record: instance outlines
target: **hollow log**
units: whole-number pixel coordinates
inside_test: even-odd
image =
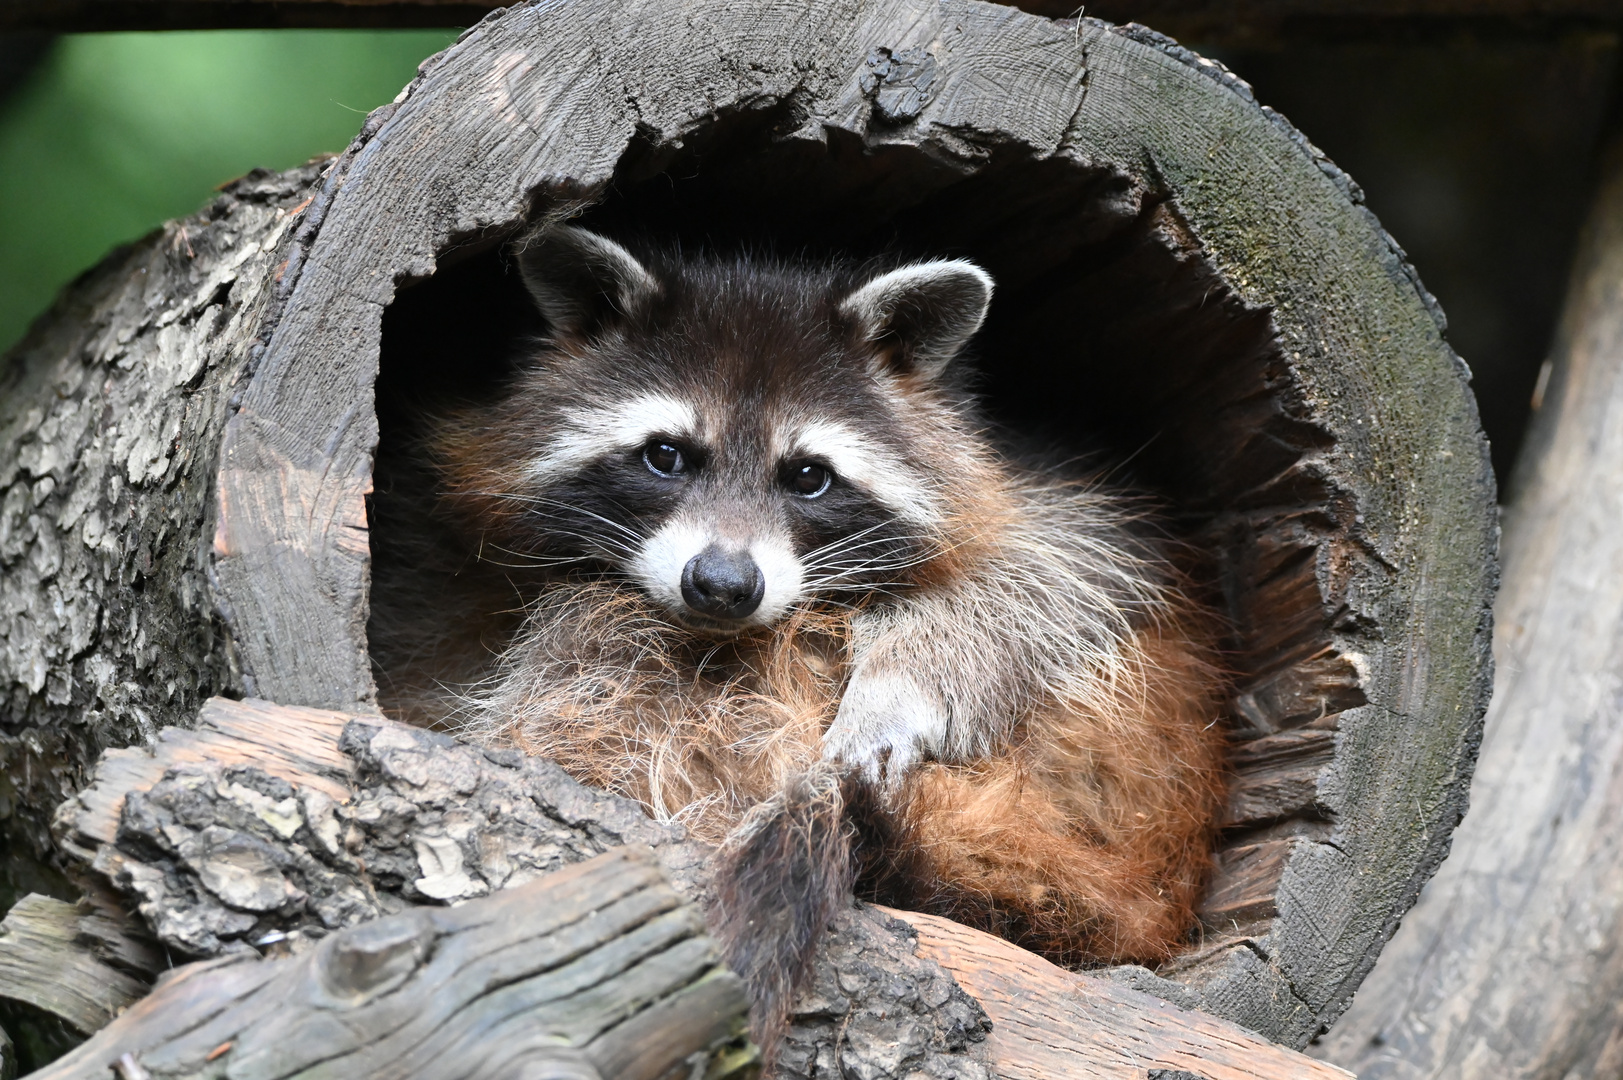
[[[501,264],[503,244],[537,215],[582,211],[585,224],[701,240],[868,252],[882,246],[971,255],[997,277],[1000,296],[981,340],[990,409],[1003,422],[1050,430],[1125,459],[1206,552],[1233,631],[1235,785],[1199,943],[1158,971],[1116,969],[1121,984],[1198,1008],[1298,1048],[1336,1017],[1444,852],[1463,805],[1486,695],[1495,526],[1492,482],[1463,367],[1444,342],[1442,317],[1347,178],[1228,72],[1141,28],[1039,17],[974,0],[752,4],[722,0],[646,6],[586,0],[570,5],[522,4],[479,23],[367,123],[343,157],[280,177],[256,176],[228,190],[216,206],[118,255],[73,290],[14,353],[1,415],[9,430],[0,523],[7,620],[0,669],[14,704],[4,716],[7,831],[41,861],[60,857],[42,828],[56,797],[81,789],[96,754],[194,723],[201,697],[217,692],[357,715],[376,711],[366,624],[371,550],[389,537],[367,531],[372,465],[412,437],[373,388],[447,392],[509,351],[514,283]],[[221,915],[194,939],[246,934]]]
[[[1505,518],[1505,566],[1496,637],[1499,676],[1472,796],[1474,809],[1455,839],[1453,852],[1345,1017],[1316,1052],[1370,1077],[1529,1080],[1623,1075],[1623,748],[1623,366],[1623,140],[1615,131],[1583,238],[1558,336],[1540,386],[1531,430],[1515,472]]]

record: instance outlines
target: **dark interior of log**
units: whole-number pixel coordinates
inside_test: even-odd
[[[867,148],[833,135],[828,143],[787,136],[799,124],[785,112],[721,118],[674,151],[641,144],[622,161],[617,181],[580,221],[611,235],[645,234],[699,246],[810,254],[964,255],[987,267],[999,284],[993,311],[976,349],[993,418],[1077,454],[1094,454],[1118,476],[1163,498],[1178,529],[1212,555],[1213,590],[1233,622],[1230,661],[1239,676],[1233,716],[1235,787],[1207,912],[1206,940],[1168,971],[1198,979],[1199,958],[1274,913],[1273,894],[1293,836],[1324,834],[1330,826],[1314,799],[1316,775],[1332,756],[1336,713],[1363,702],[1355,671],[1333,648],[1315,569],[1339,496],[1316,477],[1309,457],[1329,436],[1298,418],[1298,391],[1267,310],[1248,305],[1209,265],[1166,193],[1143,188],[1122,171],[1057,156],[1042,161],[995,151],[973,171],[910,145]],[[403,286],[385,315],[379,388],[380,468],[412,437],[406,401],[477,400],[497,385],[540,324],[501,248],[506,235],[481,237],[444,253],[432,279]]]

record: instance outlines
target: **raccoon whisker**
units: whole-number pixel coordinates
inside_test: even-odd
[[[922,534],[907,534],[878,537],[862,541],[862,537],[880,527],[875,526],[805,553],[802,559],[812,562],[823,561],[835,556],[844,555],[867,548],[884,545],[902,545],[914,543],[930,543],[938,540],[934,536]]]
[[[824,554],[838,549],[843,545],[859,539],[885,526],[889,522],[882,522],[842,537],[818,548],[813,549],[807,552],[805,557],[810,558]]]
[[[640,543],[646,538],[622,523],[578,505],[549,497],[508,492],[480,491],[470,493],[499,499],[567,510],[584,515],[609,526],[633,540]]]
[[[479,561],[487,565],[504,569],[532,569],[575,564],[587,561],[586,557],[570,557],[562,556],[550,557],[517,555],[516,561],[505,561],[481,556]]]
[[[818,572],[829,570],[845,570],[851,567],[863,567],[910,566],[923,564],[939,557],[939,552],[933,550],[927,553],[899,552],[889,555],[881,554],[875,557],[840,558],[802,559],[802,565],[807,571]],[[856,555],[858,548],[837,553],[841,557]],[[865,544],[858,547],[871,546]]]
[[[807,570],[817,575],[811,580],[828,580],[851,579],[863,574],[874,573],[889,573],[912,568],[933,561],[934,555],[900,560],[885,560],[879,559],[847,563],[832,563],[808,566]]]

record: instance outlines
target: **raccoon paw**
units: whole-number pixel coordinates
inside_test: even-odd
[[[945,742],[948,714],[936,695],[906,676],[863,676],[859,673],[843,696],[836,717],[823,738],[823,759],[838,762],[852,768],[864,781],[888,793],[894,793],[915,764],[935,754]]]

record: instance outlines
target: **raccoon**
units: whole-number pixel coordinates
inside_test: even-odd
[[[423,445],[437,499],[430,513],[449,567],[487,586],[466,589],[471,615],[388,586],[383,562],[372,629],[384,704],[399,714],[554,759],[583,782],[628,796],[720,847],[711,921],[756,998],[756,1039],[773,1044],[828,916],[851,892],[981,926],[1066,964],[1164,960],[1187,942],[1223,798],[1222,679],[1213,614],[1191,598],[1146,503],[1097,481],[1023,464],[990,434],[960,360],[991,304],[993,279],[973,262],[940,259],[897,266],[633,252],[578,226],[552,225],[516,244],[516,264],[550,331],[495,402],[435,417]],[[441,625],[438,634],[402,630],[414,605]],[[396,561],[432,563],[418,550]]]

